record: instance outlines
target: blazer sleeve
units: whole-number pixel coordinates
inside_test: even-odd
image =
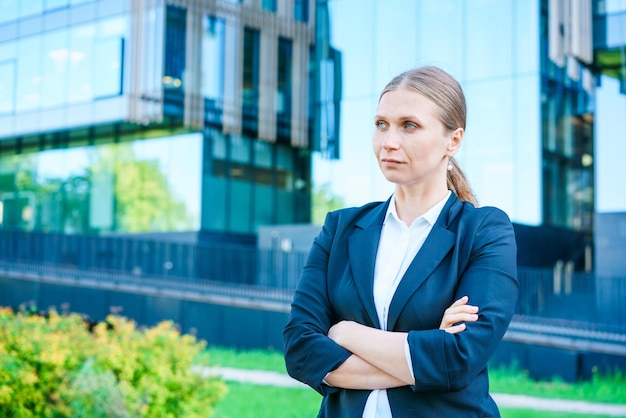
[[[438,329],[409,332],[408,340],[415,379],[414,391],[454,391],[464,389],[486,368],[489,359],[504,335],[512,317],[517,303],[518,295],[517,267],[516,263],[517,251],[514,232],[511,222],[505,213],[495,208],[482,208],[484,216],[475,230],[474,235],[460,238],[471,241],[468,264],[462,271],[460,267],[458,283],[455,300],[465,295],[469,296],[469,303],[479,307],[479,320],[468,324],[465,331],[454,335]]]
[[[333,317],[327,292],[327,276],[329,256],[335,236],[337,228],[336,216],[329,212],[322,229],[314,241],[295,291],[288,322],[283,331],[284,345],[284,353],[287,370],[290,376],[310,386],[321,394],[324,395],[340,390],[322,383],[326,374],[337,368],[352,354],[326,336],[333,323]]]

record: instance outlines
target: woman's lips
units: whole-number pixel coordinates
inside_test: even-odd
[[[384,158],[380,161],[382,161],[383,165],[388,166],[396,166],[402,164],[402,162],[398,160],[388,158]]]

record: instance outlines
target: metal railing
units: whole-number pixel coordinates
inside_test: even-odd
[[[279,249],[261,249],[250,245],[223,243],[182,243],[123,237],[88,236],[0,231],[0,268],[4,270],[85,280],[129,283],[141,286],[150,286],[258,299],[264,299],[288,304],[307,257],[305,253],[283,251]],[[520,268],[518,274],[520,289],[515,321],[550,329],[555,326],[562,330],[573,329],[590,336],[599,333],[626,334],[626,277],[600,277],[593,274],[574,272],[566,267],[553,270]]]
[[[185,243],[123,237],[111,237],[38,233],[25,233],[10,231],[0,231],[0,260],[22,263],[32,263],[84,271],[101,271],[145,277],[200,279],[242,284],[262,284],[266,286],[287,288],[294,280],[289,273],[297,274],[300,257],[291,257],[270,250],[262,251],[253,246],[225,243]],[[281,272],[280,277],[271,276],[276,283],[272,283],[267,272],[267,268]]]

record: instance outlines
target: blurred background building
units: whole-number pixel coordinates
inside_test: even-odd
[[[315,184],[328,184],[334,194],[344,197],[348,205],[387,198],[392,189],[380,174],[370,146],[372,123],[379,92],[395,74],[417,65],[432,64],[441,66],[459,79],[464,87],[468,102],[468,124],[464,143],[458,156],[482,205],[492,205],[504,209],[515,223],[520,245],[520,264],[549,269],[559,261],[573,263],[576,270],[593,270],[593,241],[595,210],[626,211],[626,200],[614,174],[620,170],[622,164],[612,155],[626,133],[624,118],[623,74],[626,27],[625,3],[617,1],[540,0],[534,1],[395,1],[392,6],[382,1],[370,2],[371,7],[361,7],[358,0],[329,1],[333,44],[342,51],[344,69],[341,135],[341,160],[329,161],[314,156]],[[613,105],[606,105],[610,102],[621,103],[621,110]]]
[[[322,34],[316,43],[315,2],[306,0],[210,1],[54,0],[0,1],[0,224],[2,229],[65,234],[101,234],[162,233],[161,238],[210,239],[216,232],[221,239],[253,236],[260,225],[283,223],[306,223],[310,221],[311,150],[321,150],[312,139],[313,100],[324,98],[312,93],[317,82],[314,55],[319,52],[327,79],[332,82],[334,56]]]
[[[606,330],[626,314],[622,302],[626,289],[626,190],[621,180],[623,143],[626,136],[626,0],[617,0],[249,0],[0,0],[0,268],[0,304],[15,305],[29,300],[44,308],[69,301],[71,308],[98,318],[115,306],[146,323],[167,317],[225,344],[280,346],[279,331],[309,246],[327,209],[387,199],[393,190],[380,173],[371,148],[372,120],[380,91],[393,76],[416,65],[439,65],[457,78],[464,87],[469,109],[467,132],[459,158],[482,205],[500,206],[513,220],[518,241],[522,293],[513,332],[539,332],[533,318],[580,321],[569,329],[596,321]],[[230,325],[255,325],[246,336],[226,333]],[[78,285],[70,293],[63,278],[94,280]],[[132,290],[119,290],[119,283],[133,283]],[[583,361],[571,356],[576,371]],[[203,324],[197,318],[214,318]]]

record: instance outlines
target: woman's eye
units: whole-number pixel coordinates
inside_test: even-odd
[[[384,129],[386,127],[386,123],[382,121],[376,121],[375,124],[376,128],[380,129]]]
[[[416,129],[417,127],[417,125],[411,122],[406,122],[405,124],[405,128],[408,129]]]

